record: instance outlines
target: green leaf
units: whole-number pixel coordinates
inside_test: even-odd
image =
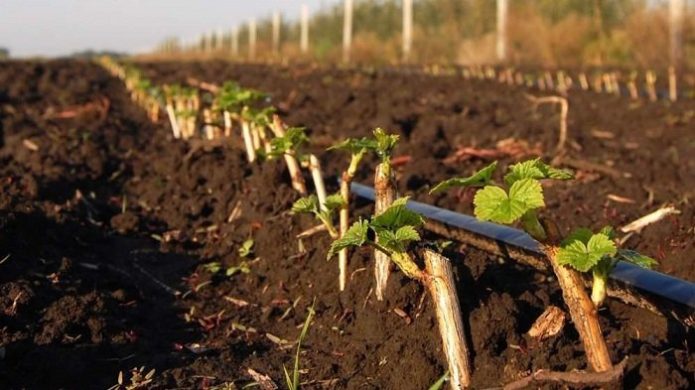
[[[283,155],[291,151],[295,151],[303,144],[309,140],[305,133],[306,128],[300,127],[289,127],[286,131],[284,136],[271,139],[271,150],[269,154],[275,157]]]
[[[205,270],[213,274],[214,274],[220,271],[221,269],[221,264],[218,262],[213,262],[205,264],[204,263],[203,267]]]
[[[640,267],[650,269],[659,263],[655,260],[647,256],[643,255],[636,251],[627,249],[620,249],[617,253],[616,258],[636,265]]]
[[[555,168],[541,161],[539,157],[535,159],[515,164],[509,167],[509,172],[504,178],[506,185],[512,185],[514,182],[525,179],[545,179],[568,180],[574,178],[574,174],[569,171]]]
[[[430,190],[430,194],[446,190],[452,187],[481,186],[487,185],[491,180],[492,175],[497,166],[497,161],[496,161],[485,167],[468,177],[464,178],[452,178],[441,182],[432,189]]]
[[[418,226],[423,225],[424,221],[421,215],[408,209],[407,206],[408,197],[403,197],[395,200],[385,211],[373,218],[370,225],[372,226],[377,233],[381,230],[389,230],[394,231],[404,226]]]
[[[254,244],[254,240],[252,239],[248,239],[243,242],[242,246],[238,249],[238,252],[241,257],[245,257],[249,256],[252,252],[252,249]]]
[[[325,205],[328,210],[334,210],[340,208],[345,205],[345,202],[342,196],[338,193],[327,196],[326,200]]]
[[[615,244],[609,237],[601,233],[591,235],[591,237],[586,244],[579,239],[570,242],[565,244],[558,250],[557,259],[559,264],[568,265],[582,272],[586,272],[590,270],[595,266],[605,257],[611,257],[615,255],[617,251]]]
[[[395,232],[390,230],[376,230],[376,243],[392,252],[405,252],[405,243],[400,242],[396,236]]]
[[[387,134],[382,128],[376,128],[373,133],[376,143],[376,151],[378,156],[384,161],[389,159],[392,151],[399,139],[399,135],[395,135]]]
[[[353,246],[360,247],[367,241],[367,235],[369,228],[369,222],[364,220],[360,220],[356,222],[345,232],[344,236],[334,241],[331,245],[328,252],[327,259],[331,259],[336,253],[343,249]]]
[[[246,261],[242,261],[239,265],[230,267],[226,270],[226,276],[230,277],[238,273],[242,273],[247,274],[251,272],[250,268],[247,262]]]
[[[403,226],[396,231],[395,234],[396,239],[400,242],[418,241],[421,239],[419,234],[416,229],[412,226]]]
[[[599,232],[599,233],[604,234],[610,238],[610,239],[614,239],[616,235],[615,229],[611,226],[607,225],[608,226],[604,226]]]
[[[563,240],[561,244],[562,245],[568,244],[574,241],[579,241],[586,245],[589,241],[593,235],[593,233],[590,229],[586,228],[577,228]]]
[[[443,375],[434,383],[430,386],[428,390],[439,390],[443,389],[444,385],[449,379],[449,373],[448,371]]]
[[[311,196],[304,197],[297,200],[293,205],[290,212],[297,214],[298,213],[318,213],[319,209],[319,203],[318,198],[314,195],[309,195]]]
[[[344,150],[354,155],[362,152],[366,150],[377,150],[377,141],[373,139],[365,138],[358,139],[356,138],[347,138],[341,142],[330,147],[326,150]]]
[[[477,218],[481,220],[485,220],[505,224],[510,224],[516,221],[527,212],[545,205],[541,185],[537,180],[529,179],[524,179],[513,183],[508,194],[501,188],[496,186],[486,186],[482,190],[478,191],[474,199],[475,208],[474,212]]]

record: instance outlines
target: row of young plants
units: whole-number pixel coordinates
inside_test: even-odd
[[[568,72],[563,70],[535,72],[531,73],[522,71],[509,67],[498,69],[492,67],[472,66],[461,69],[460,74],[466,79],[494,80],[502,84],[522,86],[539,90],[545,92],[555,92],[561,95],[566,95],[571,89],[577,89],[620,96],[626,95],[635,101],[645,95],[652,103],[659,99],[657,84],[658,79],[657,72],[651,69],[647,70],[642,73],[635,70],[625,73],[618,71],[583,71],[575,72],[574,77]],[[667,98],[675,102],[678,98],[677,76],[673,69],[669,69],[666,79],[668,90]],[[425,69],[427,73],[440,74],[452,74],[453,70],[434,66]]]
[[[233,137],[242,140],[250,165],[277,158],[284,159],[298,198],[291,208],[294,214],[307,213],[313,215],[320,225],[305,234],[325,232],[333,239],[326,258],[338,257],[338,288],[342,291],[347,288],[347,272],[350,250],[365,246],[373,249],[376,299],[383,300],[389,275],[396,268],[431,292],[449,370],[449,381],[452,388],[458,389],[470,386],[471,364],[451,262],[442,255],[433,242],[423,242],[420,230],[424,223],[423,217],[407,207],[408,198],[398,196],[391,158],[400,137],[377,128],[371,137],[345,139],[328,149],[347,153],[349,157],[342,173],[339,192],[327,195],[318,156],[305,152],[309,139],[304,128],[287,126],[275,113],[265,94],[229,82],[220,87],[207,85],[204,95],[198,89],[170,86],[156,87],[133,68],[126,68],[107,58],[99,62],[115,75],[123,79],[134,100],[150,113],[153,120],[157,119],[155,104],[168,111],[172,101],[175,120],[182,116],[176,98],[200,103],[185,108],[190,116],[198,119],[187,131],[177,133],[170,114],[170,121],[175,139]],[[478,189],[473,200],[476,219],[507,225],[519,225],[541,245],[556,276],[571,317],[583,344],[589,368],[596,372],[608,372],[615,369],[599,324],[598,309],[606,299],[606,281],[619,259],[644,267],[652,267],[656,261],[634,251],[617,247],[614,230],[609,226],[595,232],[579,226],[569,235],[562,237],[555,223],[541,216],[545,203],[543,183],[550,180],[572,180],[573,172],[553,167],[536,158],[509,166],[500,184],[492,180],[497,167],[495,162],[467,177],[451,178],[436,185],[431,192],[445,191],[453,187],[474,187]],[[367,154],[375,155],[379,162],[374,172],[375,207],[372,217],[351,221],[350,184],[362,167],[361,163]],[[591,296],[585,288],[582,272],[592,275]],[[311,178],[313,186],[311,194],[304,176]]]

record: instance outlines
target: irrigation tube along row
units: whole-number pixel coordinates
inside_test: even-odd
[[[478,220],[470,216],[420,202],[408,201],[408,208],[421,214],[428,219],[440,222],[450,226],[464,230],[531,253],[542,255],[538,242],[533,239],[526,233],[518,229]],[[686,306],[695,309],[695,283],[620,261],[611,274],[610,278],[635,288]],[[358,183],[352,183],[350,191],[359,197],[374,201],[374,188]]]

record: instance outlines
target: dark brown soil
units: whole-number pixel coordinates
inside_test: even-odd
[[[337,264],[324,261],[329,239],[320,235],[303,242],[309,253],[300,256],[295,235],[315,224],[311,219],[286,213],[295,197],[283,166],[278,162],[249,166],[236,140],[212,143],[173,141],[165,121],[153,125],[130,101],[121,84],[95,65],[77,62],[0,63],[0,114],[1,132],[0,255],[11,254],[0,266],[0,344],[5,349],[0,365],[0,388],[105,388],[116,383],[119,371],[141,366],[157,369],[151,388],[205,388],[230,382],[240,387],[250,382],[247,367],[268,375],[282,385],[282,366],[292,366],[293,343],[312,303],[316,312],[301,358],[305,388],[424,389],[446,371],[430,302],[423,288],[395,273],[389,283],[386,302],[377,302],[370,293],[372,284],[370,253],[359,251],[351,259],[352,280],[346,293],[337,293]],[[549,109],[533,115],[520,92],[492,84],[440,78],[206,63],[146,65],[147,72],[158,82],[181,81],[191,75],[212,83],[232,79],[271,93],[288,123],[308,126],[315,141],[328,145],[346,135],[365,135],[376,125],[402,133],[403,141],[397,152],[413,159],[398,172],[401,189],[419,199],[470,212],[466,195],[447,194],[434,199],[426,195],[426,187],[449,175],[467,173],[485,163],[477,158],[448,167],[441,162],[459,146],[492,147],[498,139],[513,136],[552,150],[556,120]],[[551,187],[549,214],[566,227],[576,224],[598,226],[608,218],[616,226],[642,215],[663,202],[677,203],[683,214],[648,228],[627,244],[663,259],[660,270],[693,280],[693,212],[687,202],[693,178],[690,105],[626,107],[627,101],[589,95],[571,97],[570,136],[583,148],[574,157],[603,163],[632,174],[631,180],[585,175],[590,181]],[[560,293],[553,280],[514,263],[470,248],[456,246],[450,255],[456,261],[464,315],[474,355],[474,388],[494,387],[540,367],[564,370],[586,367],[577,333],[568,325],[560,335],[537,346],[523,335],[548,303],[562,306]],[[612,301],[601,312],[602,325],[614,362],[629,356],[628,371],[620,388],[686,389],[695,386],[694,331],[678,322]],[[213,274],[203,265],[216,262],[225,268],[247,260],[251,271],[228,277]],[[323,154],[325,170],[333,178],[346,162],[344,155]],[[237,248],[250,237],[256,242],[250,258],[241,259]],[[636,205],[616,204],[606,200],[608,192],[636,199]],[[615,132],[614,140],[598,140],[589,135],[592,128]],[[645,186],[654,189],[653,205],[646,206]],[[358,201],[358,214],[368,215],[372,206]],[[238,204],[242,216],[227,222]],[[626,142],[639,143],[640,149],[625,149]],[[367,182],[371,176],[365,171],[359,180]]]

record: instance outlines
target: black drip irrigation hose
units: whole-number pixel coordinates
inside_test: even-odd
[[[525,252],[532,253],[538,256],[545,256],[540,249],[539,243],[521,230],[488,222],[480,221],[473,217],[423,203],[408,200],[407,208],[419,213],[428,219],[433,220],[458,229],[462,229],[472,233],[509,246],[519,248]],[[642,268],[626,262],[620,261],[611,274],[610,278],[634,288],[695,309],[695,283],[684,280],[651,270]],[[352,183],[350,191],[359,197],[374,201],[374,188],[357,183]]]

